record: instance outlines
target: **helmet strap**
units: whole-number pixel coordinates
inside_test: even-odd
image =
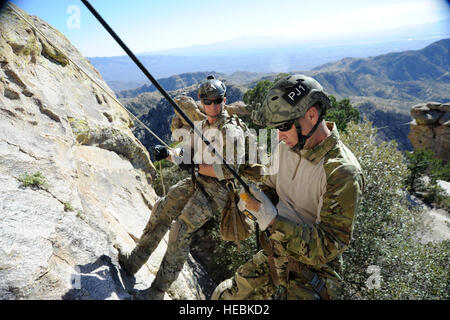
[[[298,152],[303,149],[306,142],[314,133],[324,118],[325,116],[325,112],[326,111],[322,110],[316,123],[307,135],[303,135],[301,127],[298,121],[298,118],[295,122],[295,126],[297,131],[298,137],[298,142],[292,149],[292,151],[297,152]]]

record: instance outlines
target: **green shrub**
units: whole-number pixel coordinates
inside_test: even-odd
[[[404,182],[407,184],[409,191],[415,193],[429,204],[433,204],[438,207],[450,210],[450,198],[444,190],[437,183],[438,180],[450,181],[450,163],[445,165],[443,164],[442,160],[436,158],[434,152],[423,149],[419,149],[412,152],[406,152],[406,156],[409,172]]]
[[[423,194],[423,199],[426,203],[433,204],[438,208],[441,208],[449,212],[450,212],[450,198],[445,190],[436,183],[432,183],[428,184],[424,193]]]
[[[358,125],[350,123],[347,128],[347,133],[342,135],[342,140],[353,152],[361,164],[365,177],[365,189],[359,213],[355,222],[352,241],[348,250],[343,254],[344,262],[344,282],[341,298],[347,299],[448,299],[448,284],[449,242],[421,244],[418,240],[418,231],[421,211],[410,206],[406,199],[405,179],[409,173],[406,161],[401,153],[397,150],[395,142],[376,144],[377,131],[369,121]],[[370,265],[379,267],[381,279],[379,288],[368,288],[366,282],[371,275],[367,272]]]
[[[254,110],[260,105],[262,105],[265,98],[269,90],[273,85],[276,82],[280,79],[289,75],[286,73],[279,73],[276,77],[273,82],[269,80],[264,80],[260,81],[252,88],[247,90],[243,97],[243,100],[247,107],[250,113]],[[252,121],[251,116],[243,116],[239,118],[246,122],[249,127],[257,130],[264,127],[262,127],[256,124]]]
[[[216,241],[216,247],[213,256],[214,260],[217,264],[217,272],[219,272],[219,267],[222,266],[222,269],[226,268],[226,270],[221,270],[221,274],[224,280],[225,279],[232,277],[237,270],[239,266],[249,261],[257,251],[256,240],[256,235],[252,234],[248,239],[239,242],[239,247],[236,243],[229,241],[225,241],[221,238],[219,225],[215,224],[214,232],[212,233],[213,237]]]
[[[39,171],[34,174],[30,175],[31,174],[26,173],[20,176],[19,175],[19,180],[22,184],[23,186],[28,187],[34,187],[44,189],[48,188],[49,184],[48,186],[47,180],[43,174]]]
[[[85,218],[85,217],[82,211],[80,210],[78,210],[76,214],[76,217],[82,220],[86,219]]]
[[[325,117],[327,121],[335,122],[337,127],[340,132],[346,132],[347,124],[352,121],[359,122],[360,118],[360,113],[357,108],[352,107],[349,99],[345,99],[338,101],[334,96],[330,95],[331,104],[331,108],[327,110],[326,117]]]
[[[74,211],[74,209],[71,203],[67,202],[62,204],[64,205],[64,211]]]

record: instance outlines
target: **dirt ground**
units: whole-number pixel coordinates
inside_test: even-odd
[[[414,196],[411,196],[412,200],[424,208],[423,221],[424,224],[418,236],[420,242],[424,243],[432,241],[439,242],[450,238],[450,213],[445,210],[441,209],[431,208],[427,206]],[[445,189],[448,195],[450,196],[450,183],[443,181],[439,181],[440,186]]]

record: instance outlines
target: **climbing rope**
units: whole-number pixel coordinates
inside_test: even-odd
[[[99,22],[108,32],[127,54],[144,74],[179,114],[189,125],[197,136],[201,138],[203,142],[210,149],[212,148],[212,144],[195,125],[182,109],[178,106],[170,96],[158,82],[150,73],[147,69],[128,47],[109,25],[88,1],[89,0],[80,0],[96,18]],[[246,191],[251,194],[250,188],[247,184],[232,167],[228,164],[220,153],[215,150],[210,151],[216,151],[215,155],[229,172],[237,179]],[[254,221],[257,219],[249,211],[244,211],[244,214]]]
[[[70,62],[84,74],[104,92],[120,106],[139,124],[152,135],[162,144],[170,150],[173,149],[167,144],[155,133],[124,106],[122,104],[116,97],[107,90],[95,79],[79,65],[68,56],[70,55],[64,54]],[[7,2],[6,1],[6,5],[21,19],[25,22],[36,32],[48,42],[52,46],[61,53],[65,53],[59,47],[49,40],[47,36],[44,34],[31,22]]]
[[[379,130],[387,128],[391,128],[407,125],[409,125],[413,123],[412,121],[408,121],[410,122],[394,125],[390,125],[382,127],[377,127],[377,130]]]
[[[68,60],[75,66],[104,92],[120,106],[140,125],[166,147],[170,150],[174,150],[146,125],[123,105],[116,97],[107,90],[95,79],[87,72],[74,61],[70,57],[69,55],[65,54]],[[15,14],[25,22],[36,32],[48,42],[52,46],[60,52],[63,53],[65,52],[56,45],[44,34],[37,28],[32,23],[13,7],[12,7],[7,0],[6,4]],[[395,125],[390,125],[376,128],[379,130],[391,127],[395,127],[399,126],[408,125],[412,123],[411,122]]]

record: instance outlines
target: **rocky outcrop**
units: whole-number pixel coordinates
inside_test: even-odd
[[[179,96],[173,99],[177,104],[189,118],[193,123],[207,119],[205,114],[202,106],[200,102],[196,102],[192,97],[184,96]],[[175,114],[172,119],[171,124],[171,130],[172,134],[175,130],[184,129],[190,131],[191,127],[189,125],[181,116],[176,110]]]
[[[419,104],[412,107],[411,114],[414,120],[410,126],[411,130],[408,136],[415,150],[421,148],[433,151],[437,158],[441,159],[448,163],[450,160],[450,102],[445,103],[431,102]]]
[[[7,6],[0,15],[0,299],[131,299],[129,292],[133,287],[140,289],[148,287],[153,279],[166,248],[166,242],[162,241],[148,262],[135,277],[127,276],[119,267],[114,243],[131,250],[142,233],[157,197],[151,185],[155,172],[147,150],[132,133],[133,123],[124,108],[116,102],[114,94],[94,68],[62,34],[40,19],[31,16],[14,6],[12,7],[43,33],[44,37],[26,23]],[[202,268],[191,256],[166,298],[183,299],[205,299],[214,286]]]

